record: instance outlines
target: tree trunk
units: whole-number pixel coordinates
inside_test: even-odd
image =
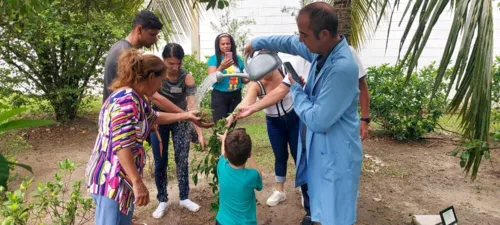
[[[76,118],[77,112],[78,112],[78,108],[80,104],[80,100],[79,96],[75,93],[66,93],[64,94],[53,94],[49,96],[50,102],[53,108],[55,113],[56,119],[59,122],[64,122],[62,123],[68,122]]]
[[[351,29],[351,0],[337,0],[335,1],[334,2],[334,8],[338,17],[339,21],[339,25],[338,27],[339,33],[344,35],[348,42],[350,43]]]

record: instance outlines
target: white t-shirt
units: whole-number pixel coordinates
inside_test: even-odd
[[[298,75],[303,77],[305,82],[307,82],[307,79],[309,74],[311,63],[299,56],[298,56],[294,66],[295,71],[299,74]],[[366,70],[363,65],[358,54],[355,49],[351,46],[349,46],[354,59],[359,68],[359,72],[358,76],[359,80],[367,75]],[[287,83],[285,84],[290,84],[290,82],[287,75],[285,77],[282,82]]]

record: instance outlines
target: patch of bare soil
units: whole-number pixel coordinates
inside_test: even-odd
[[[472,182],[467,178],[458,164],[458,159],[449,155],[455,144],[445,137],[441,139],[429,139],[425,141],[409,143],[382,138],[373,137],[364,142],[364,152],[367,156],[364,163],[358,203],[358,225],[398,224],[410,224],[412,214],[437,214],[441,210],[451,205],[455,207],[460,224],[500,224],[500,188],[499,151],[491,152],[491,162],[485,161],[480,169],[478,179]],[[84,179],[84,171],[95,140],[97,129],[96,117],[89,119],[80,119],[69,125],[29,130],[28,142],[34,147],[22,153],[18,158],[20,162],[27,163],[33,167],[36,181],[50,181],[57,168],[57,162],[68,158],[79,164],[72,179],[77,180]],[[194,213],[179,207],[177,180],[170,180],[168,190],[171,204],[165,216],[159,220],[154,219],[151,215],[157,205],[154,181],[149,175],[145,177],[152,201],[147,207],[137,208],[136,213],[140,221],[152,225],[170,224],[175,225],[215,224],[214,217],[216,212],[210,212],[211,191],[203,180],[197,186],[191,185],[190,198],[201,205],[201,211]],[[274,183],[274,172],[268,169],[264,174],[264,190],[257,193],[258,205],[257,209],[259,224],[268,225],[299,224],[304,214],[301,204],[300,192],[292,186],[292,177],[286,184],[287,200],[272,208],[265,205],[266,198],[270,196]]]

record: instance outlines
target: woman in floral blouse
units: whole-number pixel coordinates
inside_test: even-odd
[[[146,206],[149,202],[149,192],[143,182],[142,177],[143,168],[145,164],[145,153],[142,144],[155,123],[166,124],[186,120],[197,120],[195,112],[177,113],[154,112],[144,97],[150,97],[161,88],[162,81],[166,76],[166,66],[159,57],[152,55],[144,55],[137,50],[131,49],[124,52],[118,62],[118,76],[110,87],[114,91],[102,106],[99,117],[99,130],[93,152],[87,165],[86,174],[86,184],[96,204],[95,215],[95,225],[131,225],[134,206]]]

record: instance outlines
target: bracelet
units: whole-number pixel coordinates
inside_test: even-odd
[[[371,121],[372,120],[368,117],[369,118],[361,118],[360,120],[365,122],[369,124]]]

